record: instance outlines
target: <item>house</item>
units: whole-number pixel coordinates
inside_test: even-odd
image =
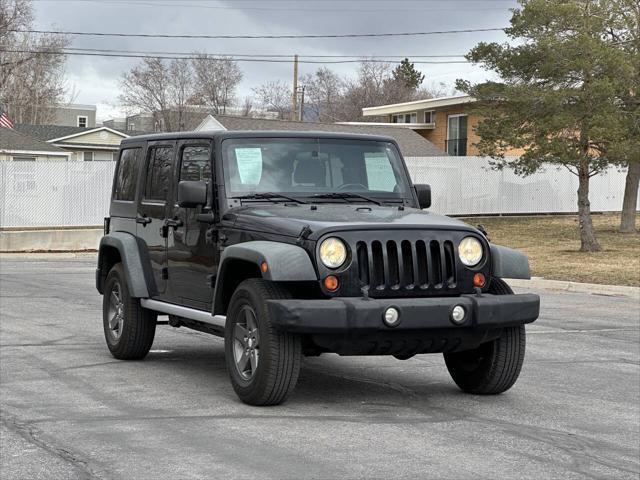
[[[126,132],[130,135],[167,131],[166,118],[170,118],[170,126],[175,129],[179,129],[182,131],[193,130],[202,120],[207,115],[211,112],[211,107],[196,105],[187,105],[181,113],[174,109],[173,110],[157,111],[152,113],[146,112],[135,114],[122,118],[115,118],[103,121],[102,125],[119,131]],[[264,110],[249,108],[251,117],[262,118],[277,118],[277,112],[272,112]],[[248,107],[234,107],[228,106],[224,115],[233,116],[244,116]]]
[[[56,146],[46,142],[9,128],[0,128],[0,161],[68,161],[72,153]]]
[[[389,136],[395,139],[404,157],[423,157],[446,156],[445,152],[411,129],[400,128],[396,125],[375,125],[369,124],[349,125],[330,123],[290,121],[272,119],[215,115],[207,115],[195,129],[197,131],[240,130],[283,131],[309,131],[354,133]]]
[[[70,153],[70,161],[111,161],[115,159],[121,140],[128,137],[126,133],[106,127],[85,128],[54,125],[39,125],[17,124],[13,127],[18,132],[37,139],[50,145]]]
[[[429,99],[393,104],[363,108],[363,116],[382,119],[382,122],[372,123],[373,125],[388,126],[394,126],[412,130],[453,156],[474,156],[479,154],[478,149],[474,145],[479,139],[475,132],[475,127],[480,118],[469,109],[475,99],[469,96],[462,95]],[[505,155],[517,155],[521,151],[511,150],[506,150]],[[366,122],[346,122],[351,125],[366,125]]]
[[[55,125],[76,127],[89,128],[94,128],[96,125],[96,115],[97,107],[94,105],[72,104],[61,105],[54,108],[54,115],[53,122]]]

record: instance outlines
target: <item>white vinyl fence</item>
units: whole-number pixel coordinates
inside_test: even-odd
[[[480,157],[408,157],[406,161],[414,182],[430,184],[433,192],[432,211],[454,215],[551,213],[570,213],[577,211],[576,202],[577,178],[565,169],[552,167],[528,177],[519,177],[509,170],[497,171],[490,169],[488,160]],[[0,228],[91,226],[102,225],[104,217],[108,215],[110,195],[115,162],[24,162],[2,161],[0,165]],[[593,211],[620,211],[626,172],[611,168],[606,172],[591,179],[591,199]]]
[[[524,177],[519,176],[509,169],[498,171],[491,168],[489,159],[482,157],[410,157],[405,159],[414,183],[430,183],[432,190],[432,211],[452,215],[555,213],[570,213],[577,212],[577,198],[578,178],[565,168],[551,165],[534,174]],[[591,210],[595,212],[620,211],[622,207],[626,170],[612,167],[606,171],[591,178],[590,187]]]
[[[0,163],[0,228],[23,227],[97,226],[103,224],[103,218],[108,215],[110,198],[115,162],[32,162],[6,161]]]

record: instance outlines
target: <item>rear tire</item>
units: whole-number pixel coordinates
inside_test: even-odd
[[[241,283],[235,291],[230,301],[225,328],[225,359],[228,372],[233,388],[240,399],[245,403],[256,406],[275,405],[283,403],[293,390],[299,375],[301,360],[301,341],[299,336],[274,329],[266,301],[270,299],[282,299],[291,298],[288,291],[276,284],[259,279],[248,279]]]
[[[465,392],[484,395],[499,394],[511,388],[515,383],[520,373],[525,355],[526,337],[524,324],[518,326],[505,328],[498,339],[479,345],[476,349],[444,354],[445,363],[451,376],[457,385]],[[499,295],[513,294],[511,288],[502,279],[492,278],[488,293]]]
[[[110,271],[106,278],[103,300],[103,325],[106,342],[111,353],[116,359],[131,360],[136,360],[144,358],[152,346],[155,334],[157,317],[156,313],[141,307],[139,298],[131,298],[122,263],[117,263]]]

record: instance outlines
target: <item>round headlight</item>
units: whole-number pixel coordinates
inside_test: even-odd
[[[320,246],[319,253],[322,263],[329,268],[335,269],[341,266],[346,261],[347,255],[347,250],[344,242],[339,239],[334,237],[330,237],[323,241]]]
[[[472,267],[476,265],[482,260],[483,254],[483,247],[479,240],[473,237],[466,237],[459,243],[458,250],[459,257],[463,264],[469,267]]]

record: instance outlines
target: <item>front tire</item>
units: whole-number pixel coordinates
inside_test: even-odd
[[[110,271],[106,279],[103,300],[103,325],[106,342],[111,353],[115,358],[125,360],[136,360],[144,358],[149,351],[153,343],[156,328],[157,314],[141,307],[139,298],[131,298],[122,264],[118,262]]]
[[[526,337],[524,324],[512,327],[504,328],[499,338],[481,345],[475,349],[452,353],[444,354],[445,363],[450,374],[454,381],[462,390],[468,393],[486,395],[499,394],[511,388],[515,383],[520,373],[525,355]],[[513,294],[512,290],[502,279],[493,278],[488,293],[499,295]]]
[[[235,291],[230,301],[225,328],[225,359],[228,372],[233,388],[240,399],[245,403],[258,406],[275,405],[283,403],[293,390],[299,375],[301,360],[301,341],[299,336],[274,329],[266,301],[270,299],[283,299],[290,298],[289,292],[276,284],[259,279],[248,279],[241,283]]]

